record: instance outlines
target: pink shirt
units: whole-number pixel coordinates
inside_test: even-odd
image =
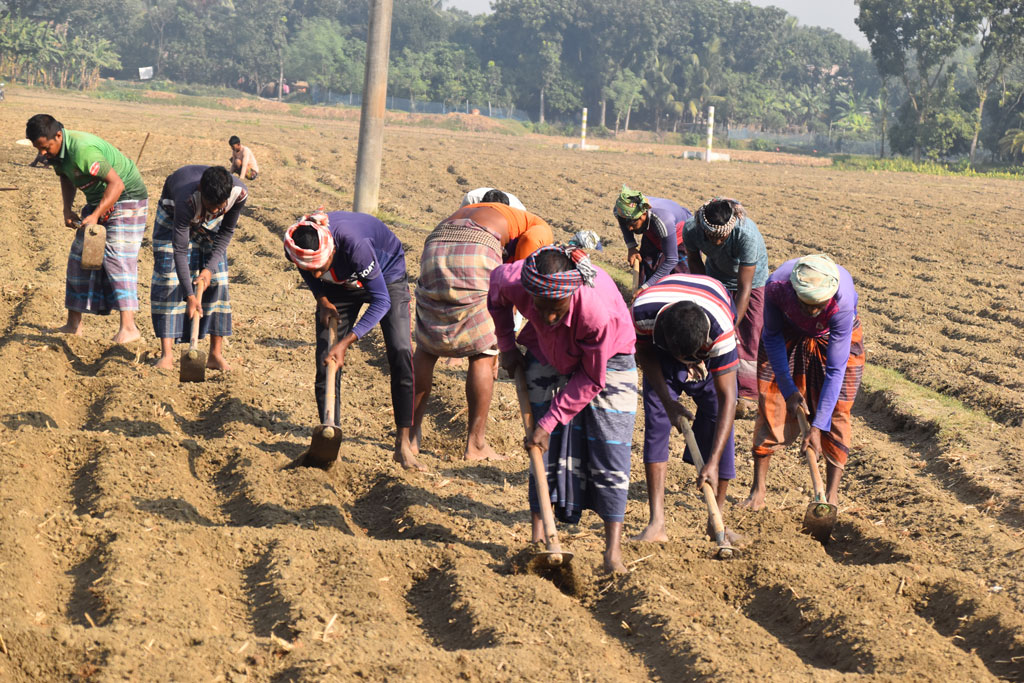
[[[553,399],[548,413],[536,423],[550,433],[559,424],[566,425],[605,388],[607,361],[616,354],[631,354],[635,352],[636,335],[628,308],[612,278],[598,267],[594,287],[581,286],[571,297],[569,311],[563,320],[552,327],[541,322],[527,324],[520,333],[518,341],[542,362],[552,366],[562,375],[569,375],[568,383]],[[533,302],[533,298],[522,285],[520,277],[524,261],[497,267],[491,274],[488,307],[494,320],[499,351],[509,351],[515,348],[513,306],[530,321],[540,321],[541,317]]]

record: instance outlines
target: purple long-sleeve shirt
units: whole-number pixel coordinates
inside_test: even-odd
[[[488,307],[494,320],[499,351],[514,350],[516,342],[513,315],[513,306],[530,321],[519,334],[518,341],[542,362],[553,366],[559,373],[570,377],[567,383],[555,397],[548,412],[536,423],[550,434],[557,425],[566,425],[605,388],[607,361],[616,354],[631,354],[635,352],[636,337],[630,313],[615,283],[607,273],[598,268],[594,287],[582,286],[572,295],[568,314],[554,326],[544,324],[531,296],[521,284],[523,261],[497,267],[491,274]]]
[[[770,275],[765,287],[764,323],[762,341],[781,393],[788,399],[797,389],[790,371],[785,340],[785,336],[828,337],[824,383],[811,425],[823,431],[831,430],[831,420],[841,389],[849,358],[853,330],[856,322],[858,297],[850,274],[845,268],[839,267],[840,274],[838,291],[820,314],[813,318],[805,314],[790,282],[790,275],[798,258],[786,262]]]
[[[334,303],[369,296],[369,306],[351,330],[359,339],[376,326],[390,309],[391,301],[386,285],[396,282],[406,276],[404,249],[399,239],[382,221],[369,214],[341,211],[327,213],[329,226],[335,245],[335,254],[328,268],[320,278],[315,278],[311,272],[299,268],[301,276],[317,299],[324,295]]]
[[[226,249],[232,238],[241,210],[247,199],[247,188],[239,178],[232,177],[233,187],[226,204],[224,213],[219,216],[210,216],[203,207],[198,183],[208,166],[198,165],[187,165],[179,169],[166,178],[161,195],[161,206],[172,215],[172,237],[173,255],[176,273],[186,298],[194,294],[189,265],[189,242],[195,230],[197,240],[203,237],[212,240],[212,253],[207,264],[212,270],[226,254]]]
[[[644,283],[645,288],[656,283],[673,271],[680,259],[676,226],[681,222],[686,223],[692,216],[691,212],[673,200],[653,197],[646,198],[651,207],[644,225],[645,232],[655,243],[659,243],[664,258],[651,276]],[[636,234],[624,227],[619,226],[627,248],[637,248]]]

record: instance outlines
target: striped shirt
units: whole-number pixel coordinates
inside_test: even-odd
[[[735,337],[735,309],[728,291],[718,280],[704,275],[682,274],[671,274],[638,295],[632,307],[632,315],[638,340],[653,342],[653,332],[657,317],[666,307],[679,302],[693,302],[704,311],[710,321],[709,342],[701,350],[701,355],[706,355],[707,370],[714,376],[737,370],[739,362]]]

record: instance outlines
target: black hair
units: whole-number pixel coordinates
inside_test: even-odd
[[[233,182],[231,174],[224,167],[216,166],[211,166],[204,171],[199,182],[199,187],[201,195],[206,201],[212,204],[219,205],[227,200],[233,188]]]
[[[667,351],[677,358],[694,358],[707,341],[710,329],[710,322],[704,310],[694,302],[682,301],[670,305],[657,316],[653,334],[653,340],[656,346]]]
[[[712,225],[717,226],[725,225],[733,217],[733,208],[732,203],[726,200],[715,200],[708,203],[704,208],[704,217],[706,221]]]
[[[55,138],[57,133],[63,129],[63,125],[52,116],[48,114],[36,114],[29,119],[26,124],[26,138],[34,142],[40,138],[45,138],[50,141]]]
[[[309,225],[301,225],[296,228],[292,234],[292,238],[296,245],[301,248],[307,250],[317,250],[320,245],[320,238],[317,230],[313,227]]]
[[[506,193],[496,189],[490,189],[485,193],[481,199],[481,203],[499,203],[509,205],[510,202]]]
[[[240,138],[236,135],[233,135],[229,138],[228,142],[230,146],[233,146],[237,144],[241,144]]]
[[[557,250],[548,250],[537,256],[535,260],[535,264],[538,272],[544,275],[549,275],[572,270],[575,266],[571,258],[562,252]]]

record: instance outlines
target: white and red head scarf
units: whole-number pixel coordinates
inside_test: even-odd
[[[321,208],[315,212],[305,215],[298,221],[287,229],[284,238],[285,249],[291,259],[300,269],[313,271],[324,269],[329,265],[332,259],[334,248],[334,241],[329,229],[329,224],[327,215]],[[293,239],[293,232],[302,225],[313,227],[316,231],[319,238],[318,248],[314,250],[303,249],[296,244]]]

